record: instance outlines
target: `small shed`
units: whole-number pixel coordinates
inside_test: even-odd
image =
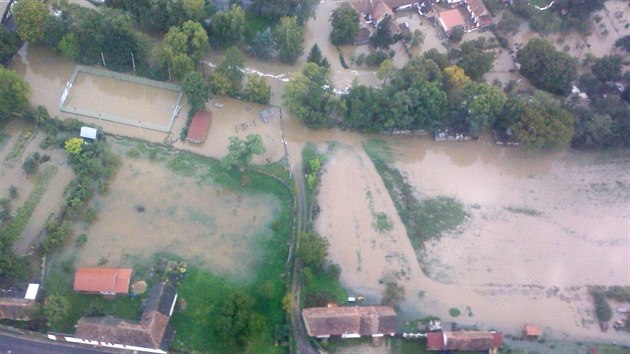
[[[92,142],[97,140],[99,135],[98,130],[98,129],[90,127],[84,127],[86,126],[80,128],[80,137],[84,139],[85,142]]]
[[[524,328],[523,333],[525,339],[534,340],[538,339],[542,334],[542,330],[540,326],[531,324],[526,324]]]
[[[210,124],[211,120],[211,112],[207,111],[198,111],[193,117],[186,137],[186,141],[197,144],[201,144],[205,141]]]
[[[274,116],[274,112],[272,108],[270,108],[260,112],[259,114],[264,123],[266,123]]]

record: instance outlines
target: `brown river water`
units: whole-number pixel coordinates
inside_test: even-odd
[[[383,288],[380,280],[396,280],[406,289],[406,298],[400,306],[406,319],[431,314],[450,320],[449,309],[456,306],[463,311],[457,322],[496,328],[517,335],[525,322],[538,323],[554,336],[626,342],[630,339],[612,331],[601,333],[594,319],[592,302],[584,286],[596,284],[630,285],[630,159],[626,151],[615,154],[557,153],[527,154],[518,149],[497,147],[487,137],[468,143],[436,143],[425,137],[384,137],[394,151],[395,166],[401,170],[420,197],[447,195],[459,199],[466,207],[469,217],[459,230],[427,245],[421,255],[416,254],[379,175],[360,145],[370,137],[339,130],[311,131],[283,110],[283,123],[276,118],[264,125],[256,116],[263,107],[218,96],[207,104],[214,116],[207,142],[199,146],[177,141],[174,146],[219,158],[225,153],[228,136],[261,133],[267,152],[255,162],[280,159],[284,154],[281,125],[284,129],[291,166],[297,166],[302,145],[310,140],[322,147],[330,141],[341,142],[327,163],[318,200],[322,210],[316,222],[316,230],[331,241],[330,259],[342,266],[341,280],[352,292],[379,301]],[[267,215],[262,207],[272,202],[266,199],[240,200],[237,195],[222,192],[210,185],[200,185],[191,180],[172,186],[168,169],[138,160],[126,161],[113,182],[110,195],[98,204],[99,220],[89,229],[90,239],[78,256],[79,262],[92,263],[106,255],[112,265],[131,261],[126,255],[147,255],[164,249],[196,257],[218,271],[237,273],[246,268],[236,260],[246,255],[252,241],[245,236],[221,238],[264,226]],[[24,47],[11,65],[31,83],[33,103],[45,105],[54,116],[70,117],[58,110],[59,97],[75,66],[47,50]],[[305,45],[306,51],[316,41],[333,66],[335,88],[341,90],[356,78],[364,83],[375,83],[373,72],[340,68],[337,49],[328,44],[328,15],[336,3],[325,2],[318,6],[316,17],[307,23]],[[272,103],[280,104],[285,80],[304,60],[303,56],[295,67],[247,59],[247,67],[275,76],[267,78],[273,89]],[[162,143],[167,134],[102,121],[105,131]],[[392,223],[391,231],[378,232],[374,226],[376,214],[384,213]],[[178,136],[183,123],[182,114],[173,125],[171,137]],[[134,211],[135,204],[146,206],[144,214]],[[427,39],[423,50],[440,44]],[[216,64],[219,57],[212,53],[205,59]],[[102,95],[121,95],[116,87]],[[191,220],[191,210],[199,213],[199,219]],[[93,118],[74,117],[93,124]],[[113,246],[124,240],[127,248]],[[509,210],[530,210],[530,215]],[[184,99],[181,112],[188,110]],[[201,220],[213,220],[214,226]]]

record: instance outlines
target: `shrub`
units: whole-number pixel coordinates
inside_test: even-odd
[[[81,234],[76,238],[74,242],[77,247],[80,247],[84,245],[87,241],[87,235],[85,234]]]
[[[382,51],[377,51],[377,52],[370,54],[365,57],[365,63],[369,66],[378,66],[384,61],[388,58],[388,54]],[[361,56],[361,55],[357,59],[357,65],[359,60]]]
[[[458,317],[461,313],[460,309],[456,308],[452,308],[449,310],[449,314],[453,317]]]
[[[15,185],[11,185],[9,188],[9,195],[11,199],[16,199],[18,196],[18,189]]]
[[[609,321],[612,317],[612,312],[611,308],[606,299],[603,289],[598,289],[590,290],[594,300],[596,316],[600,322],[604,322]]]
[[[33,175],[37,172],[39,165],[39,163],[31,156],[25,160],[22,166],[24,170],[27,175]]]

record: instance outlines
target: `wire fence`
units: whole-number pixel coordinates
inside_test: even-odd
[[[65,87],[60,100],[59,107],[62,112],[70,113],[88,117],[132,126],[142,128],[168,133],[170,132],[175,119],[179,114],[181,107],[181,101],[183,97],[183,90],[181,86],[176,84],[152,80],[132,75],[114,72],[107,70],[84,66],[77,65]],[[167,125],[161,125],[108,114],[101,112],[97,112],[77,107],[70,107],[65,104],[74,85],[76,79],[79,73],[83,73],[101,77],[124,81],[146,86],[154,87],[180,93],[172,111]]]

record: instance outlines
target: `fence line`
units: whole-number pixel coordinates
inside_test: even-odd
[[[181,101],[183,97],[183,90],[181,86],[176,84],[157,81],[135,76],[86,66],[76,65],[70,79],[65,86],[59,105],[60,110],[64,112],[117,123],[153,130],[166,133],[170,133],[175,118],[179,115],[181,107]],[[167,125],[159,125],[102,113],[100,113],[76,107],[69,107],[65,105],[67,99],[77,77],[79,73],[85,73],[101,77],[109,78],[172,91],[180,92],[172,111]]]

